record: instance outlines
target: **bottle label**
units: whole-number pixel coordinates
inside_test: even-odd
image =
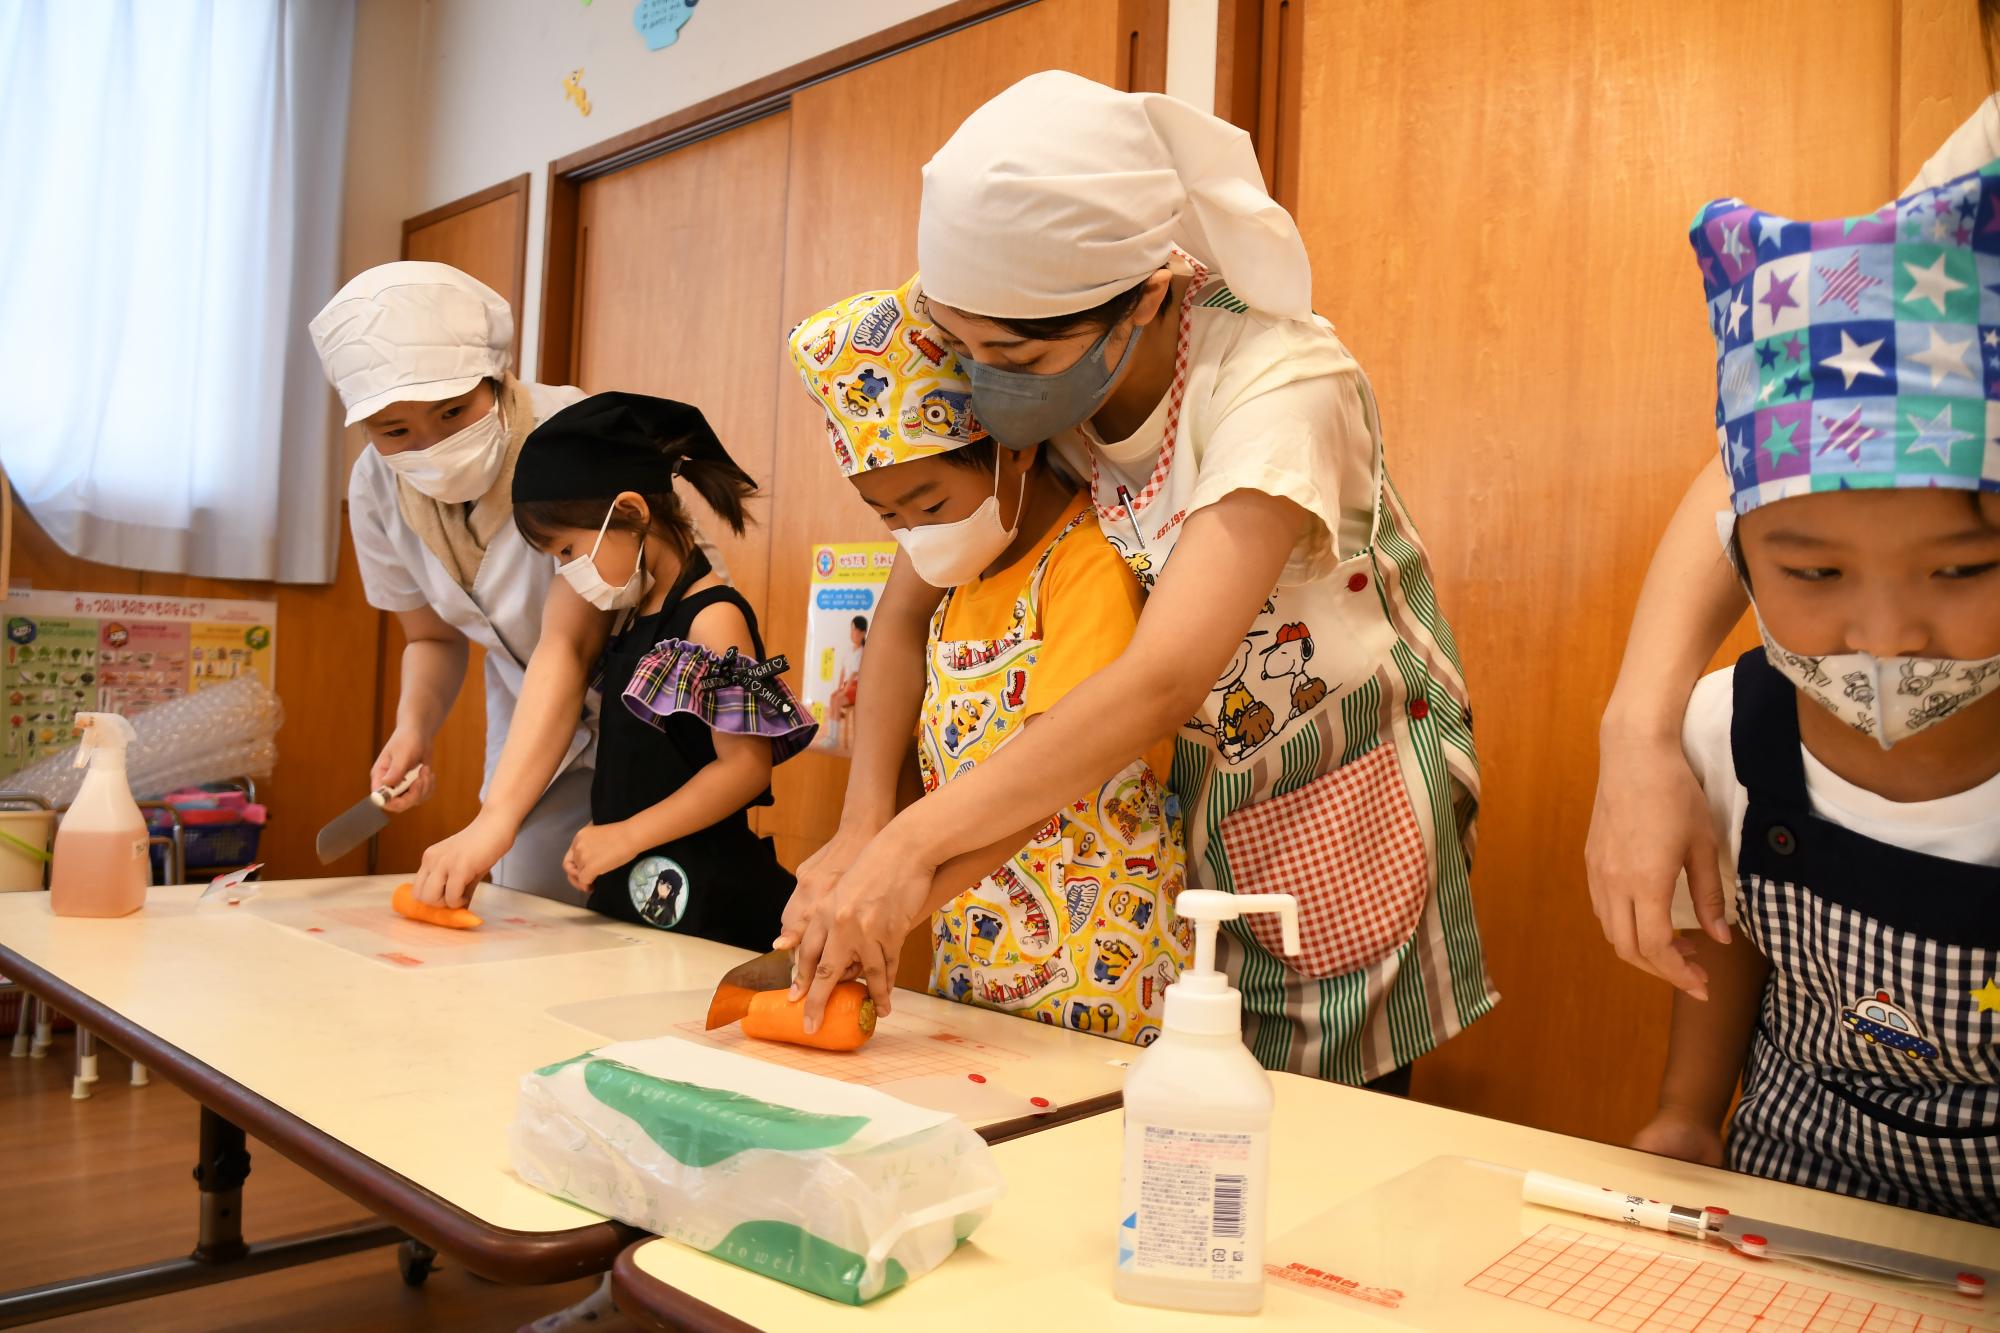
[[[1266,1134],[1262,1132],[1183,1129],[1128,1121],[1122,1194],[1124,1204],[1118,1251],[1118,1268],[1132,1273],[1233,1282],[1258,1282],[1263,1278],[1261,1181]]]

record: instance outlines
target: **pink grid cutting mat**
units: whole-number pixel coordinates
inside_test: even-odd
[[[1703,1263],[1602,1236],[1552,1226],[1542,1229],[1465,1283],[1472,1290],[1584,1320],[1602,1327],[1646,1333],[1717,1333],[1750,1329],[1757,1333],[1968,1333],[1991,1325],[1973,1324],[1713,1263]]]
[[[1021,1053],[967,1038],[922,1020],[906,1019],[898,1015],[857,1052],[832,1052],[747,1038],[735,1025],[705,1032],[701,1019],[676,1025],[677,1031],[695,1040],[738,1054],[847,1082],[875,1086],[928,1076],[983,1077],[1004,1063],[1009,1065],[1025,1058]]]

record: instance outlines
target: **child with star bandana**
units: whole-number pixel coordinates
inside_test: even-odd
[[[1684,883],[1674,907],[1682,951],[1706,977],[1705,996],[1677,993],[1659,1111],[1634,1141],[1636,1147],[1991,1225],[2000,1223],[2000,528],[1993,499],[2000,490],[2000,279],[2000,229],[1979,229],[2000,202],[2000,161],[1859,218],[1800,224],[1726,200],[1705,207],[1691,230],[1718,348],[1718,437],[1734,503],[1718,523],[1758,618],[1764,645],[1696,687],[1682,740],[1716,822],[1730,930],[1701,933]],[[1720,1125],[1740,1075],[1742,1089],[1724,1146]]]

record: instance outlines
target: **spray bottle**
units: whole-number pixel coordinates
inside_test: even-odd
[[[1289,894],[1236,895],[1205,890],[1184,890],[1173,909],[1196,925],[1194,963],[1165,992],[1162,1034],[1155,1043],[1138,1054],[1127,1074],[1124,1089],[1124,1154],[1114,1295],[1123,1302],[1196,1311],[1252,1313],[1262,1308],[1264,1293],[1263,1247],[1268,1199],[1268,1145],[1274,1096],[1269,1076],[1244,1045],[1241,1036],[1241,997],[1215,968],[1215,935],[1219,922],[1256,912],[1279,912],[1286,953],[1299,952],[1295,899]]]
[[[126,747],[138,739],[132,725],[120,715],[108,713],[81,713],[75,720],[81,736],[75,766],[88,769],[76,800],[59,823],[54,843],[50,885],[50,907],[58,916],[111,917],[124,916],[142,907],[150,881],[149,830],[130,790],[126,772]]]

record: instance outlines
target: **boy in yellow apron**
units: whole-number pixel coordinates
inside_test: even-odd
[[[890,529],[917,576],[943,593],[930,624],[925,692],[918,724],[917,764],[926,792],[969,771],[1125,648],[1138,619],[1142,595],[1128,568],[1102,537],[1088,500],[1051,462],[1045,445],[1018,452],[997,446],[973,417],[964,370],[909,307],[910,283],[898,290],[863,293],[804,320],[790,338],[794,363],[825,412],[835,463]],[[1183,882],[1183,844],[1177,800],[1162,782],[1173,752],[1170,740],[1052,815],[1023,849],[973,888],[935,906],[931,987],[938,995],[1144,1045],[1157,1037],[1163,992],[1190,954],[1192,934],[1172,909]]]

